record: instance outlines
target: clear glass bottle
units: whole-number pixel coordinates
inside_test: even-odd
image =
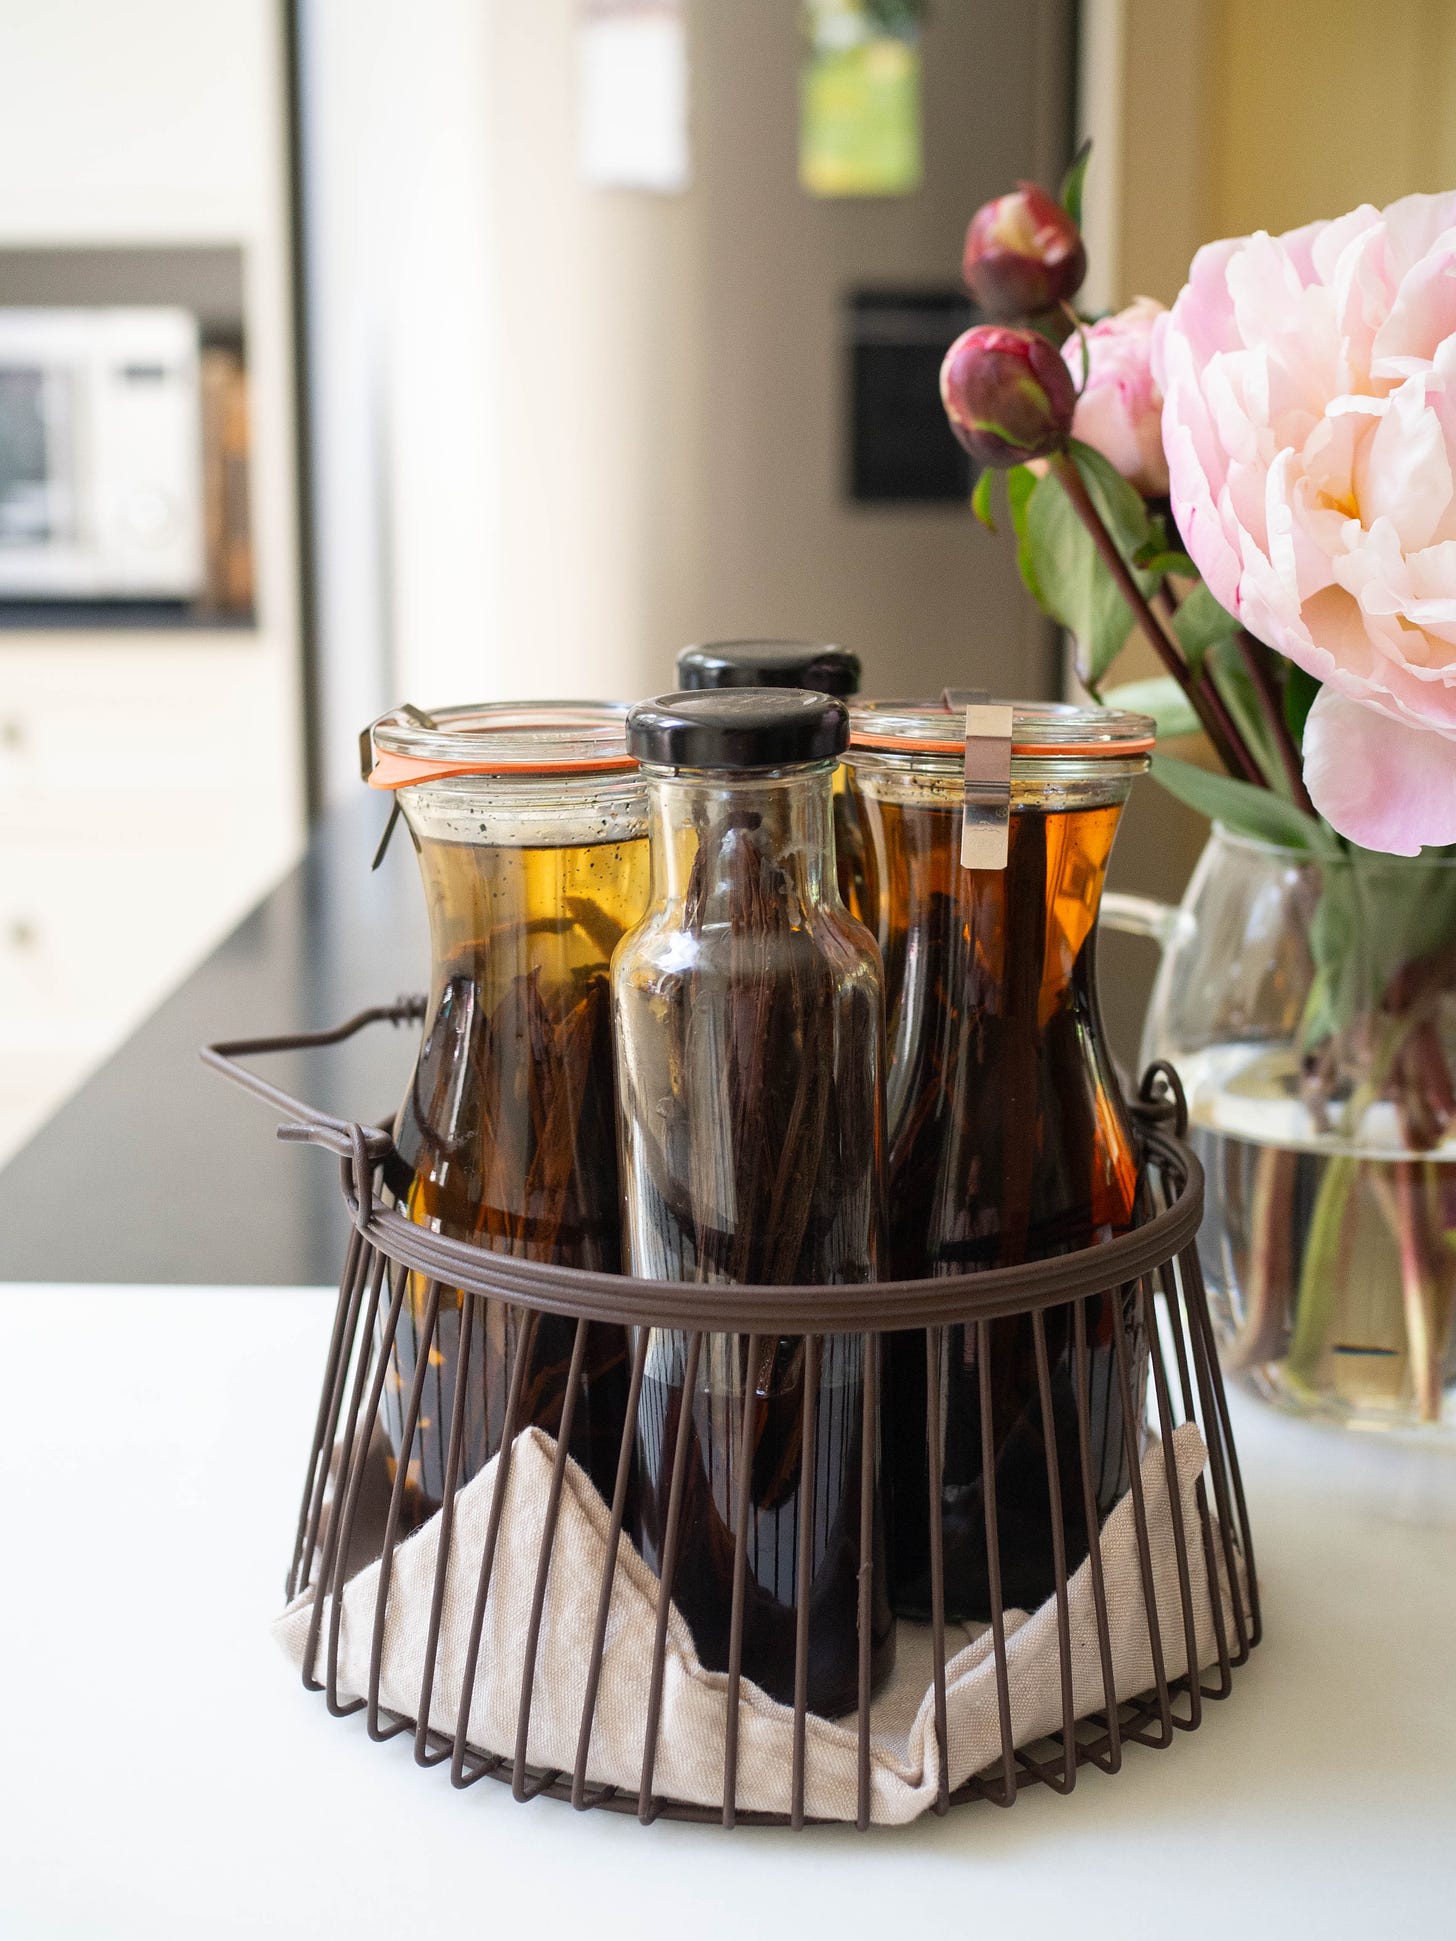
[[[410,1220],[517,1256],[612,1272],[621,1269],[621,1241],[608,973],[615,944],[646,908],[649,868],[642,782],[625,745],[625,709],[599,704],[532,703],[447,709],[427,719],[401,709],[373,724],[374,786],[394,789],[417,853],[429,913],[432,962],[428,1009],[414,1074],[397,1119],[384,1184]],[[522,1325],[532,1333],[519,1424],[559,1430],[575,1323],[544,1314],[522,1324],[521,1311],[483,1300],[469,1318],[459,1290],[443,1290],[419,1422],[408,1456],[410,1516],[416,1522],[439,1508],[457,1384],[466,1383],[462,1483],[497,1452]],[[571,1453],[610,1496],[625,1418],[629,1348],[622,1328],[593,1326],[574,1410]],[[385,1412],[394,1460],[401,1455],[404,1402],[413,1379],[428,1293],[425,1277],[411,1275],[392,1357]]]
[[[882,1217],[883,1015],[880,956],[872,938],[843,908],[834,877],[831,775],[848,730],[840,702],[795,689],[673,695],[633,710],[629,743],[644,765],[652,833],[652,908],[620,944],[612,967],[628,1267],[638,1276],[709,1283],[806,1284],[873,1280],[880,1270]],[[752,1439],[743,1671],[776,1699],[792,1700],[801,1476],[804,1468],[805,1342],[764,1335],[751,1367],[743,1337],[706,1335],[689,1393],[687,1337],[659,1330],[650,1338],[638,1425],[637,1545],[654,1569],[660,1566],[676,1438],[692,1435],[673,1594],[707,1666],[727,1666],[744,1400],[749,1398]],[[831,1336],[823,1342],[808,1464],[814,1479],[808,1705],[828,1716],[853,1707],[857,1688],[864,1340]],[[871,1654],[877,1679],[889,1668],[894,1635],[878,1563]]]
[[[962,866],[966,744],[959,716],[915,703],[877,703],[854,709],[849,764],[865,827],[868,869],[891,990],[886,1278],[950,1275],[996,1268],[1084,1247],[1124,1231],[1133,1223],[1137,1170],[1134,1142],[1105,1044],[1095,989],[1095,928],[1104,876],[1122,806],[1151,744],[1151,721],[1098,709],[1016,704],[1010,714],[1004,868]],[[1031,1322],[1023,1317],[991,1323],[1000,1385],[992,1401],[1002,1590],[1007,1603],[1034,1609],[1054,1588],[1051,1516]],[[942,1505],[947,1616],[984,1619],[989,1609],[981,1414],[975,1330],[946,1329],[941,1361]],[[893,1336],[886,1347],[886,1474],[892,1602],[902,1615],[923,1615],[931,1605],[925,1337]],[[1110,1296],[1086,1302],[1094,1488],[1103,1515],[1126,1486],[1131,1453],[1115,1406],[1113,1312]],[[1075,1404],[1072,1311],[1047,1314],[1055,1431],[1069,1568],[1088,1550]]]
[[[848,701],[860,692],[861,662],[854,652],[832,643],[787,639],[714,641],[686,647],[677,655],[676,670],[680,691],[750,687],[792,687],[823,693]],[[863,838],[854,800],[847,787],[844,768],[839,767],[834,776],[834,815],[836,870],[843,902],[853,915],[865,921]]]

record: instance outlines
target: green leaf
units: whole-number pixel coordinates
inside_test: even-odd
[[[1201,725],[1193,708],[1176,680],[1166,675],[1122,684],[1104,692],[1101,698],[1104,706],[1149,715],[1155,720],[1159,740],[1198,734]]]
[[[1037,474],[1028,466],[1023,465],[1011,469],[1005,474],[1009,512],[1017,543],[1017,565],[1026,588],[1038,605],[1046,606],[1035,571],[1026,532],[1026,511],[1029,501],[1039,482]]]
[[[1069,443],[1069,450],[1099,513],[1126,558],[1131,559],[1146,546],[1154,532],[1147,507],[1140,494],[1103,454],[1081,441],[1073,439]]]
[[[974,516],[987,530],[994,534],[996,530],[992,508],[992,487],[995,473],[988,467],[980,473],[972,490],[970,503]]]
[[[1195,676],[1201,673],[1205,656],[1220,641],[1231,639],[1238,630],[1239,622],[1216,601],[1204,582],[1199,581],[1180,603],[1174,621],[1174,631]]]
[[[1210,772],[1169,756],[1155,754],[1152,760],[1153,776],[1178,799],[1237,833],[1283,846],[1297,848],[1323,857],[1342,854],[1336,838],[1323,823],[1305,814],[1282,796],[1248,782],[1222,774]]]
[[[1024,578],[1045,610],[1078,638],[1080,676],[1094,691],[1133,628],[1134,618],[1059,480],[1050,472],[1036,482],[1024,509]],[[1141,497],[1101,455],[1074,440],[1070,451],[1105,527],[1125,557],[1131,557],[1149,538],[1149,519]],[[1146,594],[1156,589],[1158,577],[1135,571],[1134,576]]]
[[[1377,1016],[1393,980],[1411,966],[1440,958],[1456,935],[1456,873],[1437,855],[1406,860],[1352,846],[1322,861],[1319,899],[1308,929],[1315,974],[1299,1028],[1302,1048],[1313,1049],[1332,1034],[1348,1032],[1357,1020]]]
[[[1059,192],[1059,201],[1074,223],[1081,228],[1084,183],[1093,144],[1089,137],[1082,143],[1062,180]]]
[[[1080,677],[1093,689],[1127,638],[1132,623],[1129,611],[1060,483],[1050,474],[1039,480],[1027,503],[1025,515],[1025,549],[1030,568],[1028,582],[1038,589],[1042,608],[1077,637]]]
[[[1205,670],[1225,704],[1246,747],[1253,756],[1267,784],[1285,796],[1290,792],[1274,731],[1264,703],[1239,646],[1236,633],[1210,642],[1204,658]]]
[[[1304,730],[1308,715],[1322,684],[1295,663],[1289,663],[1284,690],[1285,718],[1296,746],[1302,750]]]
[[[1134,564],[1145,571],[1163,576],[1174,574],[1182,578],[1197,579],[1198,575],[1196,565],[1187,554],[1177,549],[1163,547],[1156,536],[1134,556]]]

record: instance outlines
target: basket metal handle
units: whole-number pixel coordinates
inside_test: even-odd
[[[285,1115],[276,1132],[281,1140],[316,1144],[355,1164],[356,1171],[365,1163],[371,1169],[392,1150],[392,1136],[387,1128],[336,1117],[303,1102],[238,1061],[272,1053],[327,1047],[346,1041],[370,1025],[386,1022],[396,1026],[422,1022],[427,1010],[424,996],[400,997],[393,1005],[368,1007],[336,1027],[255,1038],[222,1041],[202,1047],[200,1057],[205,1064]],[[368,1201],[367,1178],[362,1197]]]

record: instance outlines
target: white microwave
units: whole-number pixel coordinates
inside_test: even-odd
[[[204,581],[199,332],[195,316],[171,307],[0,309],[0,600],[195,600]]]

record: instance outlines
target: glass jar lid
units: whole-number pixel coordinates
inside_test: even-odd
[[[849,736],[845,705],[838,698],[803,689],[770,687],[680,691],[635,705],[629,717],[628,742],[633,753],[652,768],[720,770],[770,770],[831,761],[844,750]]]
[[[1124,758],[1146,755],[1155,745],[1155,723],[1149,716],[1098,707],[1046,702],[985,702],[986,706],[1011,709],[1011,757],[1044,763],[1062,758],[1079,762],[1107,757]],[[851,705],[851,759],[857,748],[895,754],[941,756],[961,762],[965,753],[965,704],[948,695],[939,705],[921,700],[880,700]]]
[[[775,686],[801,688],[848,699],[859,691],[861,668],[858,656],[838,644],[790,639],[744,640],[708,642],[683,648],[677,656],[676,671],[680,690]]]
[[[544,700],[471,704],[424,711],[405,704],[378,718],[361,738],[361,765],[370,786],[387,791],[455,776],[540,776],[604,773],[633,769],[638,765],[626,746],[626,703]]]

